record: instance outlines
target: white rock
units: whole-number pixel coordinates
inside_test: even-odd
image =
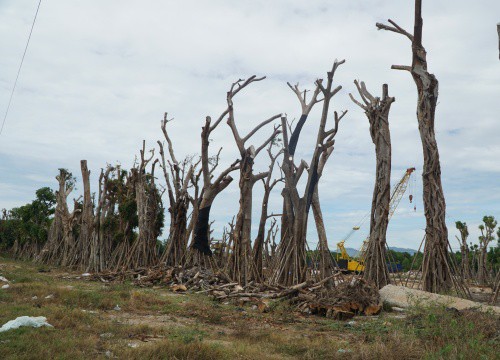
[[[10,281],[5,278],[6,277],[0,276],[0,277],[0,281],[5,282],[9,283],[8,282]]]
[[[7,284],[4,285],[0,288],[4,289],[8,289],[10,286]]]
[[[97,311],[87,310],[86,309],[82,309],[81,311],[87,313],[95,314],[99,313]]]
[[[459,310],[470,309],[475,309],[484,312],[492,312],[500,315],[500,307],[488,305],[456,297],[445,295],[441,295],[410,288],[388,284],[380,290],[380,295],[382,302],[385,302],[393,307],[406,308],[415,304],[429,305],[436,304],[442,305]]]
[[[89,273],[84,273],[80,276],[85,277],[91,276],[91,274]]]
[[[118,311],[122,310],[121,309],[121,307],[117,304],[113,309],[113,310]]]

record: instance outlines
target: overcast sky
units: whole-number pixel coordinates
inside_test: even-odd
[[[56,187],[55,176],[59,167],[69,168],[81,181],[79,161],[86,158],[92,171],[91,180],[95,192],[99,169],[109,163],[130,167],[144,139],[151,149],[161,137],[160,122],[165,111],[175,118],[169,128],[178,157],[200,152],[200,131],[206,115],[217,117],[224,109],[226,92],[233,81],[253,75],[267,75],[267,80],[252,85],[235,99],[236,124],[243,133],[271,115],[285,113],[292,119],[300,117],[300,107],[294,95],[286,85],[286,80],[311,89],[315,79],[324,77],[335,59],[347,59],[336,74],[335,83],[344,86],[333,100],[332,110],[349,110],[340,125],[334,152],[327,165],[319,186],[329,241],[332,249],[370,209],[375,169],[374,149],[365,115],[347,97],[354,90],[353,79],[364,80],[372,93],[380,94],[382,83],[389,83],[389,93],[397,98],[391,109],[390,122],[393,151],[393,184],[402,176],[406,168],[416,166],[416,212],[406,195],[389,225],[388,240],[390,246],[418,248],[425,225],[421,197],[422,150],[416,120],[416,87],[408,72],[389,70],[392,64],[410,64],[411,50],[408,39],[398,34],[376,30],[375,23],[392,19],[411,32],[413,21],[413,1],[392,0],[310,1],[271,0],[261,1],[158,1],[92,0],[78,1],[44,0],[42,4],[6,125],[0,139],[0,208],[10,208],[31,201],[37,188],[46,186]],[[473,242],[477,240],[477,228],[484,214],[500,217],[500,67],[496,26],[500,19],[500,2],[496,0],[454,0],[428,1],[424,2],[424,44],[428,53],[429,70],[439,79],[439,100],[436,117],[436,132],[440,153],[451,245],[457,247],[454,222],[460,220],[468,222]],[[5,111],[38,1],[34,0],[0,0],[0,114]],[[216,234],[220,234],[224,225],[238,210],[238,189],[236,180],[217,199],[212,208]],[[212,152],[223,145],[222,160],[228,164],[238,156],[228,125],[222,123],[212,136]],[[297,155],[310,162],[319,118],[319,107],[311,116],[302,133]],[[359,247],[369,229],[367,224],[348,241],[348,247]],[[261,185],[257,183],[254,201],[255,229],[261,200]],[[278,188],[271,199],[271,209],[280,213],[281,197]],[[316,238],[314,223],[310,221],[308,241],[315,248]],[[257,170],[266,170],[267,160],[264,151],[257,160]],[[268,126],[253,141],[257,145],[272,131]],[[80,182],[75,197],[82,187]]]

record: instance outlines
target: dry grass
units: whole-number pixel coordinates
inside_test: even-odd
[[[166,289],[145,289],[126,284],[105,284],[64,277],[61,270],[40,273],[36,265],[0,258],[0,274],[13,281],[9,289],[0,291],[0,325],[21,315],[45,316],[54,328],[22,328],[0,334],[0,359],[168,359],[385,359],[494,359],[499,347],[499,320],[494,316],[472,312],[458,313],[439,307],[412,309],[404,319],[386,311],[377,317],[356,317],[353,324],[319,317],[305,317],[294,313],[286,303],[272,304],[272,312],[263,314],[251,309],[216,303],[203,294],[175,294]],[[118,303],[120,311],[112,310]]]

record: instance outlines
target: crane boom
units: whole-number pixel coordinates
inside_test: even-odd
[[[400,180],[394,187],[392,191],[390,200],[389,209],[388,220],[390,220],[394,214],[403,196],[407,189],[411,175],[415,171],[415,167],[407,168],[403,176]],[[345,242],[354,232],[354,231],[359,229],[359,226],[356,226],[342,241],[337,244],[337,248],[340,250],[340,254],[341,255],[337,254],[337,261],[340,259],[349,261],[354,262],[350,258],[346,251],[344,246]],[[364,271],[364,255],[369,239],[369,235],[365,240],[360,250],[360,263],[353,264],[351,267],[355,266],[357,271]],[[412,196],[410,195],[410,201]],[[348,267],[352,264],[348,264]]]
[[[395,186],[391,195],[388,219],[390,220],[398,206],[408,186],[409,181],[411,174],[415,171],[414,167],[407,169],[404,175],[401,179]]]

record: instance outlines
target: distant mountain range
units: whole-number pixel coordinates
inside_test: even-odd
[[[389,248],[389,249],[398,252],[406,252],[410,254],[411,255],[413,255],[418,251],[413,249],[408,248],[390,247]],[[354,257],[358,256],[359,251],[358,249],[350,248],[346,247],[348,248],[345,248],[349,256]]]

